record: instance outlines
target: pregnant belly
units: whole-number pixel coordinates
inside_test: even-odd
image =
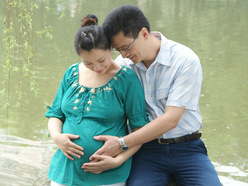
[[[84,156],[82,156],[82,160],[83,158],[85,162],[89,162],[89,157],[100,148],[103,144],[103,142],[101,141],[97,141],[92,138],[96,135],[99,135],[99,130],[97,130],[98,126],[97,128],[98,125],[95,125],[95,128],[92,122],[90,123],[82,124],[84,123],[78,124],[80,125],[67,122],[65,122],[63,126],[63,133],[78,135],[81,136],[77,139],[71,141],[74,142],[74,143],[82,147],[83,147]]]

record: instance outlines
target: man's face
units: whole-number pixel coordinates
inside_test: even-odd
[[[124,36],[123,30],[116,35],[112,37],[111,42],[112,47],[116,49],[116,50],[120,52],[123,58],[128,58],[134,62],[134,63],[138,63],[138,62],[142,61],[141,55],[139,55],[139,51],[140,49],[139,44],[140,46],[139,37],[140,31],[135,38]]]

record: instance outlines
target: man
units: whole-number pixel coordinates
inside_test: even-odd
[[[110,136],[98,136],[94,139],[105,141],[105,145],[94,154],[97,155],[109,155],[114,156],[130,147],[140,144],[143,144],[140,150],[134,155],[132,169],[128,182],[128,186],[157,186],[168,185],[171,176],[176,181],[178,185],[199,185],[214,186],[221,185],[217,174],[207,155],[207,151],[204,144],[200,138],[201,134],[197,131],[202,128],[202,120],[199,108],[199,101],[202,79],[202,71],[199,58],[192,50],[176,42],[169,40],[159,32],[150,32],[150,26],[148,21],[140,9],[131,5],[124,5],[111,11],[106,18],[103,24],[103,28],[113,47],[122,54],[115,60],[131,68],[136,73],[140,80],[144,89],[147,113],[149,114],[150,123],[138,130],[122,138]]]

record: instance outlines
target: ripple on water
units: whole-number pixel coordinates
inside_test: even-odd
[[[54,149],[55,145],[50,142],[39,142],[25,139],[17,137],[11,136],[0,135],[0,147],[1,151],[0,156],[0,185],[7,185],[30,186],[36,183],[40,183],[35,185],[47,185],[45,184],[48,180],[46,177],[50,161],[55,151]]]
[[[38,185],[42,186],[45,185],[49,185],[49,180],[46,175],[49,167],[50,161],[55,151],[56,147],[52,141],[42,142],[34,141],[21,138],[13,136],[0,134],[0,185],[21,186],[29,186]],[[218,172],[221,181],[223,185],[228,186],[232,186],[236,185],[243,186],[248,186],[248,184],[235,180],[230,177],[247,177],[247,173],[243,172],[239,168],[232,166],[227,166],[214,163],[215,168]]]

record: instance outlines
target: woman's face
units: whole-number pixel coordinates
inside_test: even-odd
[[[97,74],[102,75],[106,73],[113,62],[111,55],[111,51],[109,50],[97,49],[93,49],[89,51],[87,51],[83,50],[80,55],[80,56],[85,67],[92,71],[96,72]]]

